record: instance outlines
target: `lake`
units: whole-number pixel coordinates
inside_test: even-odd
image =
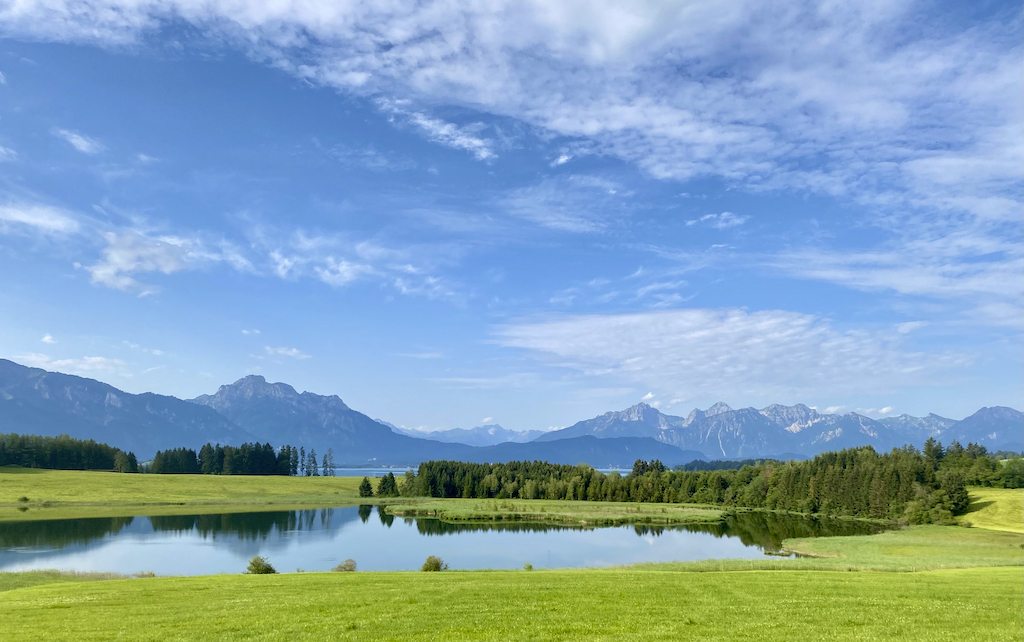
[[[717,524],[674,526],[630,526],[591,528],[520,523],[451,524],[428,518],[396,518],[370,506],[310,510],[178,516],[148,516],[0,523],[0,571],[50,569],[136,573],[151,571],[159,575],[196,575],[243,572],[250,557],[261,554],[281,572],[329,570],[347,558],[356,560],[359,570],[417,570],[429,554],[440,556],[454,569],[516,569],[529,562],[536,568],[595,567],[640,563],[713,559],[760,558],[788,537],[867,534],[881,529],[876,525],[840,520],[822,520],[764,513],[742,513]]]

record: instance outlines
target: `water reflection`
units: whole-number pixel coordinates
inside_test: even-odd
[[[396,518],[377,507],[367,506],[287,511],[170,516],[98,518],[9,523],[0,524],[0,570],[22,570],[32,568],[58,568],[128,572],[155,570],[160,573],[197,574],[238,571],[240,562],[257,553],[286,562],[278,570],[301,568],[326,570],[345,557],[354,557],[364,570],[414,569],[430,554],[444,553],[456,568],[517,568],[532,557],[537,566],[580,566],[626,564],[640,562],[759,556],[765,551],[776,551],[786,538],[868,534],[883,529],[878,524],[755,512],[737,513],[716,524],[646,525],[601,528],[528,522],[446,523],[433,518]]]

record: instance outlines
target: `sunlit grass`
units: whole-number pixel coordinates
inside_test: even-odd
[[[571,522],[586,525],[611,525],[627,523],[650,523],[665,524],[691,522],[718,522],[722,516],[722,510],[715,507],[699,505],[650,503],[499,499],[459,499],[397,498],[388,502],[387,511],[396,515],[436,517],[448,522],[509,521],[553,522],[562,523]]]
[[[221,576],[142,579],[35,586],[0,593],[0,637],[11,642],[25,640],[328,640],[833,640],[984,641],[1021,639],[1023,580],[1018,568],[905,573],[765,572],[690,573],[625,570],[411,573],[319,573],[270,576]]]
[[[973,527],[1019,533],[1024,533],[1024,489],[1003,489],[974,487],[969,489],[971,504],[967,513],[960,518],[961,523],[970,523]]]
[[[226,476],[202,475],[150,475],[81,471],[62,471],[0,467],[0,521],[55,519],[81,517],[178,514],[248,510],[276,510],[296,507],[349,505],[359,502],[358,488],[361,478],[346,477]]]

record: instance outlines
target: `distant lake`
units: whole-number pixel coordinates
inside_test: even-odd
[[[817,520],[762,513],[743,513],[714,525],[663,526],[630,526],[591,528],[529,524],[451,524],[428,518],[396,518],[370,506],[308,510],[180,516],[127,517],[0,523],[0,571],[47,569],[133,573],[152,571],[160,575],[194,575],[243,572],[250,557],[262,554],[281,572],[329,570],[347,558],[355,559],[360,570],[417,570],[429,554],[441,556],[454,569],[516,569],[528,562],[537,568],[594,567],[652,562],[734,558],[761,558],[765,550],[774,550],[788,537],[866,534],[880,530],[876,525],[838,520]]]
[[[389,472],[394,474],[397,477],[402,477],[407,470],[413,470],[415,469],[402,467],[398,468],[369,467],[355,468],[345,468],[339,467],[334,469],[337,477],[381,477],[386,476]]]

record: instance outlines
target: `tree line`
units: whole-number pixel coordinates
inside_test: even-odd
[[[335,465],[333,450],[329,449],[319,461],[314,449],[296,448],[287,444],[276,450],[270,443],[244,443],[237,447],[206,443],[198,452],[190,448],[179,448],[157,451],[151,463],[142,472],[161,474],[269,475],[298,476],[335,476]]]
[[[53,436],[21,435],[14,433],[0,433],[0,466],[13,465],[29,468],[83,470],[115,470],[119,472],[138,472],[138,462],[134,453],[126,452],[111,446],[91,440],[79,440],[66,435]]]
[[[913,523],[947,523],[968,508],[967,485],[1024,488],[1024,460],[1014,459],[1004,464],[991,457],[983,446],[970,444],[965,448],[955,441],[947,449],[931,438],[921,452],[910,445],[880,455],[870,446],[825,453],[804,461],[762,461],[732,469],[668,471],[660,462],[637,460],[632,472],[624,477],[615,472],[605,475],[587,465],[560,465],[537,461],[482,464],[447,461],[422,462],[415,478],[406,478],[400,488],[401,494],[441,497],[543,499],[634,502],[694,503],[897,520]]]

